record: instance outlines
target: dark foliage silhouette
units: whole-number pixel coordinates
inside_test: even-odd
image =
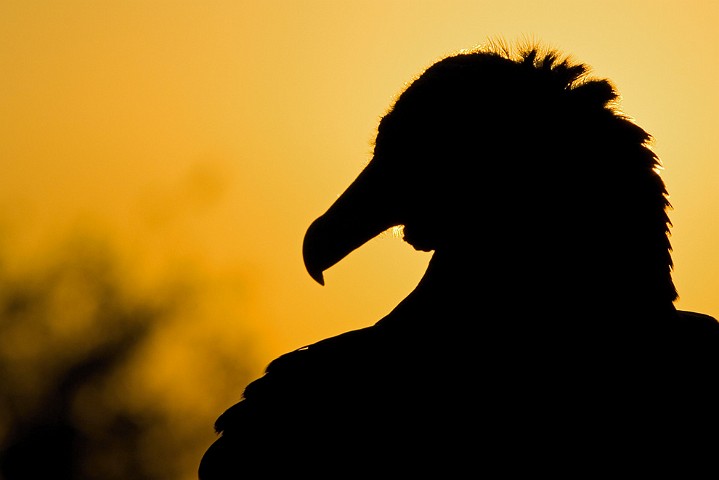
[[[198,270],[190,278],[173,272],[172,280],[138,286],[120,251],[102,236],[73,229],[69,237],[34,250],[34,262],[8,262],[14,252],[11,246],[0,248],[0,480],[51,479],[64,480],[175,480],[195,477],[197,460],[213,436],[205,427],[212,417],[197,412],[216,409],[222,404],[214,398],[229,398],[240,389],[224,390],[230,378],[249,378],[250,350],[226,352],[211,334],[212,316],[197,307],[207,302],[205,288],[209,282],[214,290],[221,290],[223,285],[206,277],[198,284]],[[186,348],[198,353],[216,377],[203,382],[183,365],[183,331],[199,319],[209,338],[195,332]],[[162,388],[168,376],[167,385],[179,384],[213,394],[197,403],[182,389]],[[191,418],[186,418],[185,410],[196,412]],[[174,369],[164,369],[163,363],[170,362]],[[3,229],[5,239],[13,235]],[[232,361],[233,371],[224,367]]]
[[[515,49],[500,44],[443,58],[410,83],[379,123],[373,159],[342,195],[307,229],[303,249],[307,271],[321,284],[323,272],[370,239],[392,226],[403,226],[404,240],[418,250],[434,252],[426,272],[414,291],[378,323],[306,346],[271,361],[264,376],[247,385],[243,398],[219,417],[215,426],[220,436],[203,457],[198,474],[204,480],[305,472],[308,476],[340,478],[361,474],[387,476],[440,472],[443,478],[496,470],[554,472],[581,464],[584,471],[597,471],[629,461],[651,463],[682,445],[698,447],[716,427],[714,382],[719,364],[719,324],[710,316],[675,309],[677,293],[673,282],[667,195],[649,134],[620,111],[612,82],[591,77],[587,66],[537,46]]]

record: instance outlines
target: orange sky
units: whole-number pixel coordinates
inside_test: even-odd
[[[189,262],[201,270],[236,279],[249,312],[243,319],[226,318],[228,333],[238,323],[256,325],[267,358],[326,336],[375,323],[416,285],[429,257],[388,236],[376,239],[327,272],[325,288],[315,284],[303,269],[300,246],[307,225],[323,212],[368,161],[376,122],[406,82],[442,56],[498,36],[511,40],[533,37],[592,66],[595,75],[612,79],[622,95],[622,108],[654,136],[673,204],[675,278],[681,297],[678,307],[719,315],[719,163],[716,159],[719,105],[719,3],[694,0],[588,1],[465,1],[329,0],[79,1],[4,0],[0,7],[0,228],[9,234],[1,244],[19,264],[33,262],[37,251],[78,225],[110,235],[139,276],[158,274]]]

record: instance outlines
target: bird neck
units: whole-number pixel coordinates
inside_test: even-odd
[[[425,273],[415,289],[381,322],[433,322],[469,322],[506,317],[547,321],[551,318],[559,325],[582,321],[599,320],[603,323],[625,324],[629,320],[639,325],[675,311],[672,300],[643,293],[638,289],[616,288],[616,282],[600,275],[565,276],[553,270],[548,272],[538,268],[515,268],[509,263],[505,269],[498,268],[498,262],[493,260],[482,261],[478,255],[457,254],[446,251],[438,251],[433,254]]]

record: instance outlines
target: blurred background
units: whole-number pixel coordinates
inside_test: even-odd
[[[496,39],[541,42],[591,66],[595,76],[611,79],[622,95],[622,109],[653,135],[674,209],[672,237],[679,308],[719,315],[719,164],[716,160],[719,123],[719,2],[692,0],[603,0],[599,1],[323,0],[2,0],[0,8],[0,479],[34,478],[33,470],[50,465],[59,479],[194,479],[200,456],[214,438],[212,422],[277,355],[325,337],[372,324],[391,310],[417,283],[429,259],[389,233],[380,236],[325,273],[326,287],[319,286],[305,273],[300,250],[306,227],[348,186],[370,158],[377,122],[406,83],[440,57]]]

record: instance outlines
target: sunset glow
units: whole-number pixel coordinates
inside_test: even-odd
[[[611,79],[621,95],[621,109],[651,134],[671,198],[672,244],[680,308],[719,316],[719,165],[716,142],[719,123],[719,1],[469,1],[465,0],[255,1],[81,1],[6,0],[0,4],[0,253],[1,284],[36,292],[45,307],[27,311],[41,319],[31,328],[19,320],[0,350],[0,360],[43,373],[21,385],[28,397],[44,392],[43,375],[52,376],[54,366],[39,346],[53,347],[63,359],[101,344],[100,338],[114,327],[95,311],[113,305],[116,320],[134,318],[127,304],[158,322],[110,380],[82,388],[76,401],[83,405],[121,397],[126,411],[137,411],[150,398],[170,410],[171,423],[196,415],[200,446],[210,444],[214,417],[237,400],[244,385],[281,353],[344,331],[373,324],[391,310],[418,282],[431,256],[402,242],[400,226],[374,239],[325,272],[326,287],[318,286],[304,269],[301,250],[304,231],[354,179],[371,156],[376,124],[406,84],[439,58],[501,37],[510,43],[530,38],[592,67],[591,76]],[[192,451],[178,460],[183,479],[193,479],[200,451]],[[13,413],[0,408],[0,445]],[[105,290],[90,297],[93,274],[103,278]],[[87,425],[105,429],[99,417]],[[49,314],[53,308],[65,312],[61,318]]]

